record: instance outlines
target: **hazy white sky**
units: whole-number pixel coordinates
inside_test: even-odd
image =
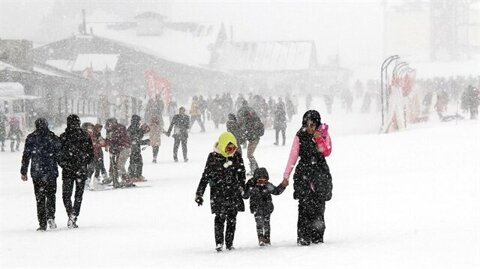
[[[100,19],[104,16],[109,18],[130,19],[140,12],[147,10],[159,11],[166,6],[170,7],[172,19],[182,21],[188,20],[199,21],[220,21],[234,25],[234,39],[239,40],[315,40],[318,50],[318,56],[321,63],[325,63],[336,54],[340,55],[341,64],[355,66],[379,61],[382,55],[382,11],[381,0],[348,1],[344,0],[300,1],[290,1],[212,0],[181,1],[175,0],[160,1],[146,0],[121,0],[117,1],[85,0],[0,0],[0,38],[30,39],[42,43],[66,37],[77,31],[80,20],[80,9],[87,8],[87,15]]]

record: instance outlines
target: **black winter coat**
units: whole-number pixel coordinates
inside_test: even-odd
[[[173,137],[175,138],[184,139],[188,138],[188,130],[190,126],[190,118],[188,115],[184,114],[176,114],[174,116],[167,132],[168,136],[170,136],[172,130],[174,127],[174,132]]]
[[[145,132],[139,125],[130,125],[127,130],[129,138],[131,143],[131,148],[133,154],[133,152],[140,153],[141,151],[141,147],[142,145],[146,145],[149,143],[149,139],[143,139]]]
[[[60,146],[59,138],[52,132],[47,129],[41,130],[38,129],[27,136],[22,159],[21,175],[27,175],[28,166],[31,159],[30,175],[34,181],[42,179],[52,180],[55,181],[58,176],[57,156]]]
[[[266,185],[262,186],[256,185],[253,179],[250,179],[246,185],[246,189],[244,198],[250,198],[250,210],[252,214],[258,213],[263,214],[270,214],[274,211],[274,206],[272,200],[272,195],[279,195],[286,189],[281,184],[276,187],[272,183],[268,182]]]
[[[199,183],[196,193],[197,196],[203,196],[208,183],[210,186],[210,196],[211,210],[212,214],[218,214],[243,211],[246,209],[242,198],[242,191],[245,187],[245,169],[242,157],[237,151],[232,157],[226,158],[216,152],[211,152],[208,156],[205,168]]]
[[[63,169],[67,169],[73,171],[77,171],[81,173],[87,172],[87,165],[93,161],[94,155],[94,151],[92,141],[88,133],[84,130],[78,127],[71,128],[67,128],[64,133],[60,135],[60,144],[61,146],[59,154],[59,164]]]
[[[238,111],[237,116],[238,123],[242,130],[247,141],[253,141],[257,140],[264,135],[264,126],[256,112],[252,108],[245,106]]]
[[[294,178],[294,199],[305,199],[312,198],[327,201],[331,199],[332,193],[332,179],[329,168],[324,156],[318,149],[313,137],[313,135],[309,134],[302,128],[296,133],[299,138],[299,155],[300,159],[295,169]]]

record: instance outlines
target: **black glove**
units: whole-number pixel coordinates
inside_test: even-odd
[[[203,198],[201,196],[197,196],[195,199],[195,202],[199,205],[197,206],[202,206],[203,202]]]

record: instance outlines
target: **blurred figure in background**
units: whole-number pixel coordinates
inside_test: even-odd
[[[184,162],[188,162],[188,158],[187,155],[188,151],[187,147],[188,135],[188,130],[190,126],[190,117],[186,113],[185,107],[179,107],[179,113],[174,116],[166,134],[168,136],[170,136],[173,128],[174,147],[173,148],[173,157],[175,162],[178,162],[178,158],[177,155],[179,146],[181,143],[183,154]]]
[[[158,117],[155,117],[155,116],[151,118],[150,123],[150,137],[149,135],[150,143],[151,147],[152,145],[153,159],[152,163],[157,163],[157,158],[159,150],[159,148],[161,144],[161,135],[163,132],[163,125],[158,118]]]

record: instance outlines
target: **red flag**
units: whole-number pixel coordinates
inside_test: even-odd
[[[165,105],[169,104],[172,98],[171,86],[169,81],[166,79],[159,76],[151,69],[146,71],[145,72],[145,77],[147,89],[147,95],[151,98],[155,98],[155,96],[160,95]]]

